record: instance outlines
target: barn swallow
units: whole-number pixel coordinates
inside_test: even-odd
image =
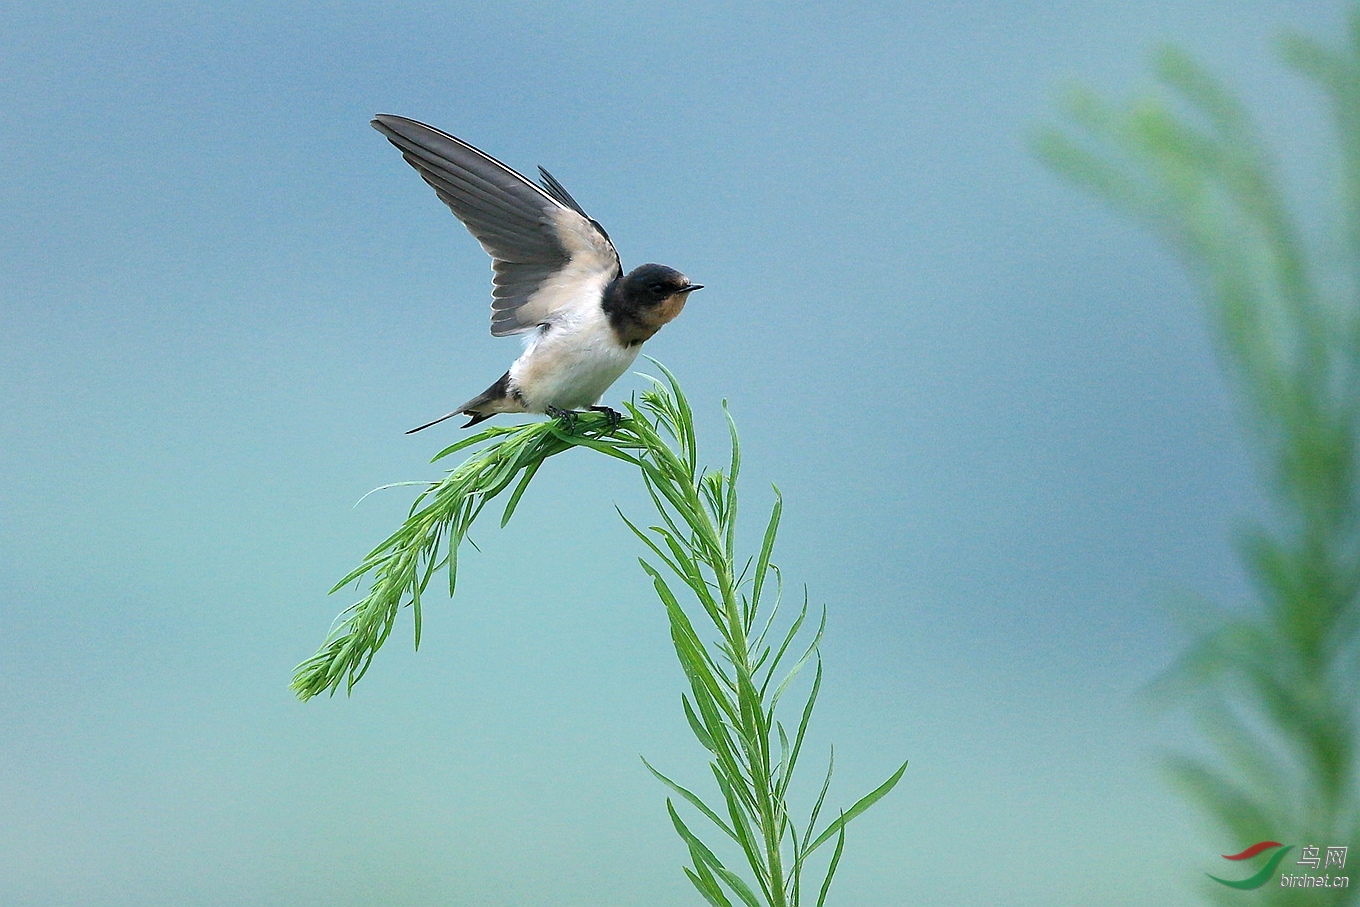
[[[543,413],[572,422],[576,410],[587,408],[608,413],[614,425],[620,417],[613,409],[597,405],[602,395],[636,359],[643,343],[680,313],[692,292],[702,288],[677,270],[658,264],[645,264],[624,275],[618,253],[603,227],[591,218],[554,177],[540,166],[541,184],[537,184],[474,146],[428,125],[402,117],[381,114],[370,123],[398,149],[493,259],[492,336],[529,334],[523,352],[497,382],[450,413],[408,432],[417,432],[457,415],[470,416],[464,429],[500,413]]]

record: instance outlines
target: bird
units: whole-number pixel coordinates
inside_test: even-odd
[[[545,168],[539,167],[540,183],[534,182],[471,144],[426,124],[400,116],[379,113],[370,123],[394,145],[493,259],[492,336],[528,334],[523,351],[499,380],[452,412],[407,432],[416,433],[458,415],[470,416],[463,429],[502,413],[543,413],[574,425],[577,411],[587,409],[607,413],[611,429],[617,427],[622,416],[610,407],[598,405],[602,395],[636,359],[643,344],[682,312],[691,293],[702,288],[676,269],[651,262],[624,274],[619,254],[607,233]]]

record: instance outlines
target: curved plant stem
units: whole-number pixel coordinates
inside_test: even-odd
[[[611,433],[603,413],[580,414],[571,432],[556,420],[488,429],[442,451],[435,460],[485,444],[416,499],[405,522],[335,587],[370,579],[368,595],[346,610],[318,653],[298,667],[292,687],[302,699],[353,687],[369,668],[403,606],[411,606],[419,645],[421,597],[437,570],[448,570],[450,596],[455,588],[458,549],[477,516],[490,501],[513,486],[500,522],[505,525],[544,460],[575,447],[589,448],[638,468],[659,523],[644,529],[619,513],[650,554],[640,561],[666,611],[674,648],[690,688],[681,701],[690,729],[709,755],[718,797],[710,803],[647,764],[648,770],[720,832],[745,859],[750,876],[739,875],[694,831],[668,799],[668,813],[692,860],[685,873],[709,904],[790,907],[801,904],[802,879],[812,854],[834,838],[836,843],[817,890],[816,904],[823,905],[844,846],[846,825],[889,792],[903,776],[905,763],[881,785],[817,830],[817,821],[831,781],[831,764],[805,825],[791,819],[787,796],[821,684],[822,668],[818,647],[825,625],[825,609],[814,629],[808,622],[807,597],[786,628],[774,630],[784,583],[771,558],[782,510],[778,489],[758,554],[741,563],[736,552],[737,480],[740,468],[740,439],[729,414],[731,458],[725,471],[701,468],[691,409],[675,377],[657,362],[664,377],[627,408],[627,418]],[[775,709],[809,662],[816,666],[792,737]],[[698,607],[692,614],[680,602],[675,581],[688,590]]]

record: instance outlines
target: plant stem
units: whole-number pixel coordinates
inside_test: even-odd
[[[728,472],[701,470],[690,407],[674,376],[657,363],[666,378],[627,407],[629,418],[609,430],[604,414],[582,413],[570,433],[555,421],[486,430],[439,453],[436,460],[482,442],[490,442],[418,497],[405,523],[336,587],[372,576],[369,595],[347,610],[319,653],[298,668],[293,687],[303,699],[354,684],[363,676],[404,604],[413,607],[418,631],[421,596],[434,572],[446,566],[453,594],[459,546],[477,516],[496,495],[515,485],[501,519],[504,526],[544,460],[575,447],[586,447],[638,468],[661,523],[645,532],[624,517],[628,526],[669,573],[687,586],[718,633],[719,643],[707,645],[660,569],[647,559],[640,560],[667,612],[676,653],[691,689],[681,700],[693,733],[712,757],[710,767],[722,796],[715,807],[647,765],[650,771],[740,847],[754,877],[754,887],[729,868],[686,824],[669,800],[668,813],[693,862],[686,875],[714,907],[731,907],[733,894],[746,906],[797,907],[808,856],[833,836],[838,842],[822,880],[818,907],[823,904],[842,851],[845,825],[892,789],[906,769],[905,762],[886,782],[812,836],[830,777],[830,769],[801,839],[790,821],[786,795],[820,685],[821,667],[817,649],[826,618],[804,646],[802,656],[787,670],[782,665],[806,619],[807,601],[776,649],[766,638],[775,621],[783,582],[776,581],[774,606],[761,610],[767,574],[779,575],[770,559],[781,510],[778,494],[751,576],[737,569],[735,542],[739,440],[729,415],[732,455]],[[815,657],[818,669],[792,742],[775,716],[777,701],[804,665]],[[758,615],[765,615],[764,629],[752,636]]]

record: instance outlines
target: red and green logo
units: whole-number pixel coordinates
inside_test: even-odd
[[[1293,845],[1284,845],[1274,841],[1261,841],[1234,855],[1222,855],[1226,859],[1236,861],[1247,861],[1265,852],[1273,851],[1263,866],[1254,874],[1248,878],[1237,880],[1225,879],[1206,873],[1212,879],[1228,887],[1244,890],[1251,890],[1260,888],[1271,878],[1287,853],[1292,849]]]

